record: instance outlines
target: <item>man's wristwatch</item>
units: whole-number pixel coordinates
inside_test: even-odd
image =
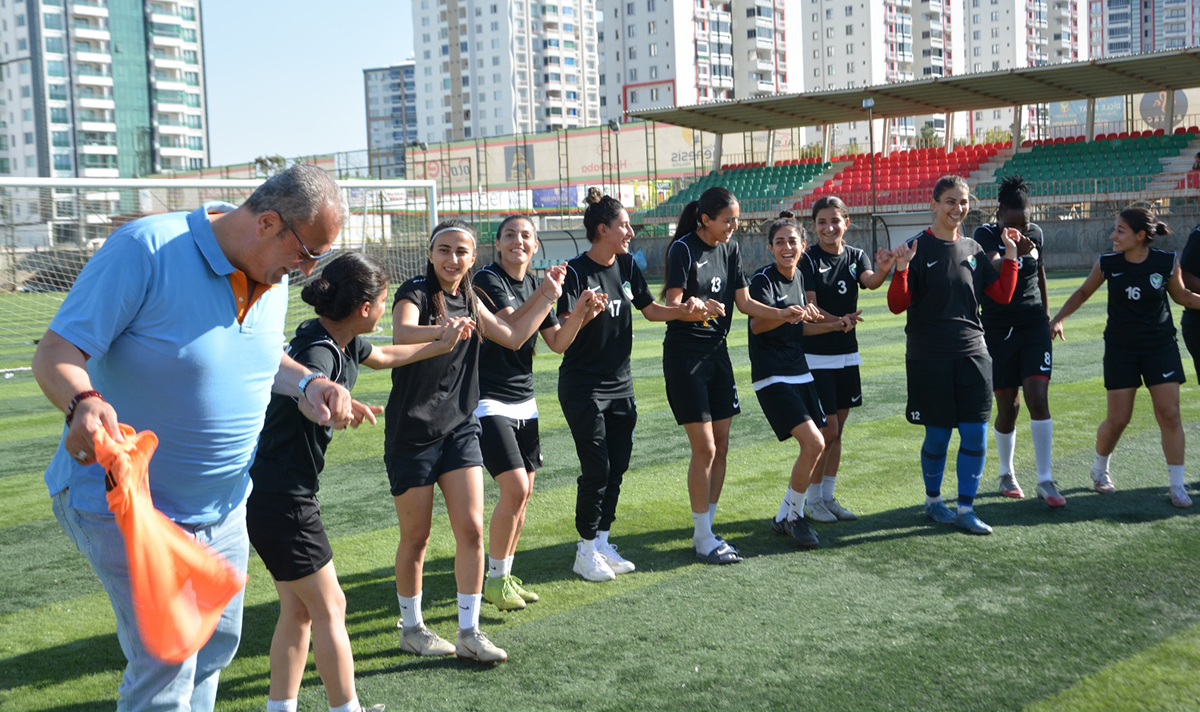
[[[319,372],[314,371],[306,375],[299,381],[298,386],[299,392],[303,398],[305,395],[306,389],[312,381],[319,379],[328,379],[327,376]]]

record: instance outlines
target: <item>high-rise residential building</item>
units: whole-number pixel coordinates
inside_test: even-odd
[[[965,0],[964,16],[965,64],[970,72],[985,72],[1084,60],[1088,57],[1086,38],[1081,36],[1081,6],[1079,0]],[[1010,131],[1013,125],[1013,110],[1008,108],[973,111],[968,115],[969,131],[978,139],[985,138],[992,131]],[[1045,106],[1031,105],[1023,108],[1022,125],[1024,138],[1042,138],[1039,132],[1044,123],[1042,114]]]
[[[801,15],[804,42],[799,64],[805,91],[842,89],[954,75],[962,72],[961,4],[956,0],[818,0],[802,0]],[[911,147],[928,125],[938,137],[945,136],[945,119],[940,115],[896,118],[886,122],[877,120],[875,146]],[[835,127],[834,143],[840,145],[853,144],[866,145],[869,139],[869,122],[860,121]],[[808,141],[820,140],[819,131],[810,130]]]
[[[1200,45],[1200,0],[1088,0],[1088,43],[1092,57],[1099,58],[1168,50]]]
[[[803,0],[747,0],[736,2],[717,0],[598,0],[597,9],[603,18],[598,30],[604,59],[601,80],[601,119],[619,118],[624,111],[665,106],[684,105],[791,92],[800,86],[788,69],[789,46],[799,46],[798,10]]]
[[[0,3],[0,95],[4,128],[0,130],[0,175],[116,178],[203,167],[209,162],[200,0],[12,0]]]
[[[406,178],[406,147],[418,138],[417,127],[418,122],[415,77],[416,64],[413,59],[390,66],[363,70],[367,121],[367,132],[370,175],[377,178]]]
[[[416,54],[417,132],[426,141],[453,140],[594,125],[599,122],[599,59],[596,32],[597,11],[594,0],[412,0]]]

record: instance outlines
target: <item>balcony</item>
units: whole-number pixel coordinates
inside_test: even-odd
[[[78,151],[85,156],[90,155],[97,155],[114,156],[118,154],[118,149],[115,143],[110,145],[98,144],[84,144],[79,146]]]
[[[106,4],[97,0],[74,0],[71,4],[70,13],[75,16],[101,18],[106,18],[110,15]]]
[[[106,110],[115,110],[115,101],[111,98],[78,98],[78,106],[83,109]]]
[[[116,124],[110,121],[93,121],[83,120],[78,124],[79,130],[86,132],[115,133],[117,129]]]
[[[111,54],[95,51],[78,51],[75,55],[75,59],[80,62],[103,64],[111,64],[113,60]]]

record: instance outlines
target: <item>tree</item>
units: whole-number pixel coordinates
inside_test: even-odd
[[[254,161],[255,174],[266,178],[270,177],[287,169],[288,165],[288,161],[280,155],[276,154],[274,155],[265,155],[257,157]]]

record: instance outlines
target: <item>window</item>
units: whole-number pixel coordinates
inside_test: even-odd
[[[47,52],[52,53],[57,53],[61,54],[64,53],[64,46],[63,39],[58,37],[47,37],[45,43]]]
[[[69,123],[68,114],[68,110],[63,107],[52,107],[50,110],[50,117],[51,123],[64,124]]]
[[[71,168],[71,158],[70,154],[64,153],[62,154],[54,154],[54,170],[69,171]]]
[[[649,56],[654,57],[658,56],[658,47],[657,43],[652,43],[649,47]]]
[[[29,145],[34,143],[34,132],[25,132],[24,137],[24,141],[25,145]]]
[[[845,33],[848,37],[853,35],[853,25],[846,25],[845,29]]]

